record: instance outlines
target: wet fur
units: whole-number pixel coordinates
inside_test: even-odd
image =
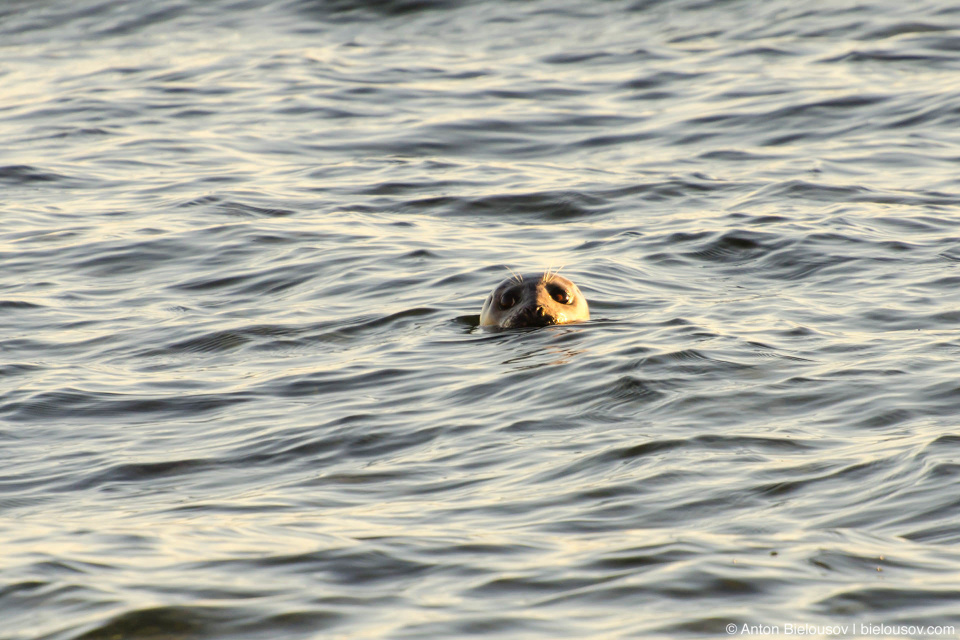
[[[487,296],[480,314],[480,325],[504,328],[535,327],[589,320],[589,311],[587,303],[579,289],[572,281],[559,275],[560,267],[556,270],[548,269],[542,273],[530,276],[523,276],[508,268],[511,277],[503,281]],[[557,299],[553,295],[564,296],[568,296],[569,304]],[[505,297],[513,300],[513,304],[502,306]]]

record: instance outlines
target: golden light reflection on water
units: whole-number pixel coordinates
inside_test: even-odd
[[[956,390],[956,95],[960,89],[948,6],[817,8],[778,2],[565,6],[540,1],[527,4],[474,3],[456,7],[296,2],[242,6],[24,5],[1,19],[0,174],[6,215],[0,238],[0,436],[4,453],[0,620],[19,637],[112,637],[157,628],[157,635],[209,637],[458,637],[480,634],[581,638],[718,633],[717,623],[790,613],[806,619],[860,615],[951,620],[957,570],[954,465]],[[589,294],[593,322],[526,333],[485,334],[470,323],[506,266],[529,272],[559,265]]]

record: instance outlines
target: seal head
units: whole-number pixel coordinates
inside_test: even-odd
[[[535,327],[584,321],[589,319],[588,305],[578,287],[569,279],[548,272],[541,275],[516,276],[501,282],[485,300],[480,316],[480,325],[504,328]]]

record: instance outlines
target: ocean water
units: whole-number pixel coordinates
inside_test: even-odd
[[[957,637],[960,624],[960,7],[950,1],[622,0],[605,1],[245,0],[118,2],[99,0],[6,0],[0,7],[0,635],[4,640],[497,638],[582,639],[815,636],[820,637]],[[481,302],[510,269],[529,272],[552,267],[578,283],[592,306],[588,324],[496,332],[477,327]]]

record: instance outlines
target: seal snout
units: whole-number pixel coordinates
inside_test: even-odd
[[[513,328],[518,327],[540,327],[552,324],[558,324],[557,317],[542,305],[533,306],[528,306],[523,308],[517,309],[515,313],[500,325]]]

